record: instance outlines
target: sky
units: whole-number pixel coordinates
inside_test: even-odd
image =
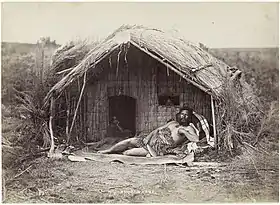
[[[62,44],[71,40],[88,38],[93,39],[99,39],[105,37],[124,24],[139,24],[168,31],[177,32],[188,40],[196,42],[200,42],[211,48],[242,48],[265,47],[274,47],[279,45],[279,8],[278,3],[274,2],[266,3],[256,2],[252,3],[230,3],[226,2],[210,3],[194,2],[196,3],[184,2],[171,3],[165,2],[161,3],[157,2],[142,2],[138,3],[126,2],[111,2],[47,3],[17,3],[13,3],[2,3],[1,16],[1,33],[2,41],[12,42],[35,43],[40,37],[47,36],[58,43]]]

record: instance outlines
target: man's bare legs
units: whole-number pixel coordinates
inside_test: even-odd
[[[107,154],[114,153],[118,153],[123,152],[127,150],[131,147],[136,147],[137,141],[137,139],[135,138],[130,138],[119,142],[110,148],[105,150],[100,151],[97,153]]]
[[[149,154],[147,150],[142,147],[143,148],[134,148],[127,150],[123,152],[124,155],[133,156],[147,156]]]
[[[107,154],[114,153],[118,153],[123,152],[124,155],[133,156],[145,156],[149,153],[148,152],[146,149],[142,148],[134,148],[128,149],[131,147],[136,147],[137,141],[137,139],[135,138],[130,138],[125,140],[124,140],[116,144],[110,148],[106,150],[98,151],[98,153]]]
[[[135,156],[146,156],[148,153],[149,155],[148,151],[143,148],[136,148],[137,146],[138,139],[134,137],[119,142],[110,148],[105,150],[99,151],[97,152],[100,153],[105,154],[116,153],[125,152],[122,154],[126,155]],[[156,133],[157,129],[153,131],[146,137],[149,138],[154,134]],[[129,149],[130,148],[132,149]]]

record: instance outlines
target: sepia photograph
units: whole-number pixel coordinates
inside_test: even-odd
[[[261,203],[279,202],[279,2],[164,2],[102,1],[56,2],[1,2],[1,163],[1,203],[100,203],[104,204],[127,203]]]

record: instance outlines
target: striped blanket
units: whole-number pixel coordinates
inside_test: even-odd
[[[201,128],[204,132],[206,137],[207,143],[212,147],[214,147],[214,138],[210,136],[210,128],[208,123],[205,117],[196,113],[193,110],[193,115],[197,118],[200,124]]]

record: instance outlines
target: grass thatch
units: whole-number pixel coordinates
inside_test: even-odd
[[[52,88],[50,92],[60,93],[70,84],[81,76],[90,69],[94,73],[95,66],[106,56],[116,49],[120,49],[122,52],[122,46],[125,45],[129,46],[131,43],[138,46],[148,52],[159,57],[162,61],[180,72],[182,76],[199,85],[206,90],[210,90],[214,94],[219,94],[225,81],[231,77],[236,70],[232,69],[223,62],[214,57],[206,51],[176,34],[148,28],[141,26],[122,26],[109,36],[102,42],[95,46],[90,51],[82,48],[86,45],[82,44],[73,47],[69,46],[69,50],[66,45],[66,52],[62,52],[64,49],[59,50],[56,55],[58,60],[53,63],[53,67],[57,70],[61,70],[61,65],[66,65],[69,60],[76,58],[77,66],[74,62],[75,67],[60,81]],[[72,66],[65,66],[64,69],[66,69]]]
[[[52,57],[52,61],[51,65],[52,69],[56,72],[58,72],[74,67],[78,65],[88,52],[98,44],[98,41],[94,42],[87,40],[78,40],[76,41],[71,41],[62,46],[56,50]]]

